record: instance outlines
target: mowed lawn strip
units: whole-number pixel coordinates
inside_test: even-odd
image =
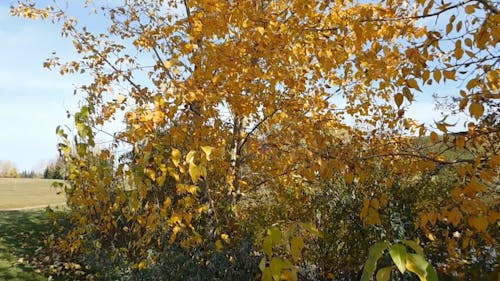
[[[61,191],[51,186],[54,180],[48,179],[24,179],[0,178],[0,210],[10,209],[40,207],[38,208],[43,208],[48,205],[60,205],[65,203],[65,197],[63,193],[57,194]]]

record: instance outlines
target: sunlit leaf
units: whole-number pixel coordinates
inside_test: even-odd
[[[406,254],[407,256],[406,247],[403,245],[399,244],[395,244],[390,247],[389,252],[392,259],[395,264],[401,273],[404,273],[406,269]]]
[[[376,281],[389,281],[391,276],[392,267],[390,265],[389,267],[385,267],[378,270],[376,276]]]

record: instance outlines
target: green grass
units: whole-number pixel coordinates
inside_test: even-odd
[[[47,278],[32,268],[28,262],[35,252],[35,250],[43,245],[43,238],[48,229],[48,218],[43,210],[38,210],[34,211],[0,211],[0,280],[10,280],[14,281],[19,280],[31,280],[35,281],[42,280],[47,280]]]
[[[65,202],[64,194],[56,194],[61,190],[57,190],[50,185],[55,181],[53,180],[39,179],[22,179],[0,178],[0,210],[20,208],[39,207],[43,207],[49,205],[59,205]]]
[[[43,239],[49,228],[48,219],[43,208],[48,205],[59,205],[65,203],[65,198],[63,194],[57,194],[58,190],[50,186],[55,180],[33,179],[20,179],[0,178],[0,281],[9,280],[31,280],[35,281],[48,279],[28,264],[34,255],[37,248],[43,246]],[[14,210],[6,211],[10,209],[16,209],[31,208],[33,207],[38,209],[28,211]]]

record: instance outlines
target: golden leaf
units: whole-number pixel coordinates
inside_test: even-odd
[[[353,183],[354,178],[354,174],[352,173],[348,173],[344,175],[344,179],[347,184],[349,184]]]
[[[476,118],[476,119],[480,119],[484,112],[484,107],[482,104],[475,102],[473,102],[469,107],[469,111],[471,115],[472,116]]]
[[[439,137],[437,133],[435,132],[431,132],[430,135],[430,140],[434,143],[440,142],[439,141]]]
[[[473,5],[469,5],[465,7],[465,10],[467,14],[472,14],[474,13],[477,6],[475,5],[477,4],[471,4]]]
[[[202,169],[200,166],[195,164],[194,162],[190,162],[189,165],[189,174],[193,182],[194,183],[196,184],[202,175]]]
[[[181,157],[181,153],[180,150],[176,149],[177,148],[172,148],[171,157],[173,164],[177,167],[179,165]]]
[[[173,65],[173,62],[170,60],[168,60],[164,62],[164,66],[166,69],[170,69]]]
[[[403,102],[403,95],[399,93],[395,95],[394,98],[395,102],[398,107],[400,107]]]
[[[259,27],[256,28],[258,32],[262,35],[264,35],[265,31],[264,27],[259,26]]]
[[[486,230],[488,226],[488,221],[485,217],[479,216],[481,217],[477,217],[473,216],[475,217],[470,217],[468,220],[469,225],[473,227],[478,231],[481,232],[486,231]]]
[[[205,153],[206,157],[206,158],[209,162],[211,160],[210,156],[213,149],[213,147],[209,146],[201,146],[202,151]]]
[[[415,89],[419,91],[421,91],[416,80],[414,79],[409,79],[407,82],[408,87]]]
[[[451,71],[444,70],[443,72],[444,76],[446,79],[455,80],[456,71],[454,70],[449,70]]]

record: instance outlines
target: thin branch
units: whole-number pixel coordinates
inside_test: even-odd
[[[191,16],[190,11],[188,5],[188,0],[183,0],[184,4],[187,17],[188,18],[192,17]]]
[[[159,61],[160,62],[162,67],[169,78],[173,81],[174,81],[174,79],[170,72],[165,66],[164,62],[160,55],[158,51],[155,47],[152,47],[152,49],[156,57]]]
[[[239,146],[238,149],[238,154],[241,154],[241,150],[248,140],[251,135],[266,121],[275,114],[278,110],[279,109],[275,109],[272,113],[266,116],[261,120],[251,129],[249,133],[248,132]]]

